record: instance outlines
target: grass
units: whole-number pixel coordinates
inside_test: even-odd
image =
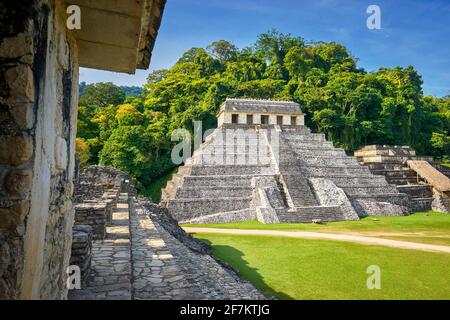
[[[357,221],[347,221],[322,224],[265,224],[255,221],[224,224],[195,225],[194,227],[207,228],[239,229],[297,231],[307,231],[337,233],[355,233],[368,236],[374,236],[399,240],[437,244],[450,245],[450,214],[435,212],[426,212],[422,213],[416,213],[409,216],[391,217],[386,216],[378,217],[367,217]]]
[[[267,296],[274,296],[279,299],[450,299],[450,254],[405,250],[379,246],[367,246],[351,243],[323,240],[296,239],[284,237],[202,234],[194,235],[213,245],[213,253],[220,259],[227,262],[240,271],[243,277],[249,280]],[[381,269],[381,290],[368,290],[366,284],[368,276],[366,270],[369,265],[378,265]]]
[[[167,182],[171,180],[173,175],[177,172],[178,168],[174,169],[158,179],[154,180],[152,184],[148,186],[145,190],[144,195],[152,199],[153,202],[158,203],[160,202],[162,189],[166,186]]]

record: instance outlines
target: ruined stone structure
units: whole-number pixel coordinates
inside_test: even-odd
[[[167,205],[169,211],[179,222],[200,223],[212,223],[257,220],[265,223],[357,220],[360,216],[375,215],[401,215],[408,214],[408,196],[397,191],[396,187],[387,183],[385,177],[373,175],[367,167],[360,165],[355,157],[347,156],[343,150],[335,147],[321,134],[311,133],[310,129],[303,125],[303,118],[299,105],[294,102],[227,99],[221,107],[219,115],[219,127],[213,132],[166,186],[163,192],[162,202]]]
[[[450,179],[446,175],[447,171],[443,167],[436,163],[432,157],[421,157],[417,156],[415,150],[407,146],[386,146],[370,145],[355,151],[355,155],[361,163],[369,167],[373,174],[385,176],[388,182],[397,186],[399,192],[407,194],[410,198],[410,211],[417,212],[432,210],[449,212],[450,208]]]
[[[82,225],[78,225],[73,227],[72,234],[72,243],[70,263],[71,266],[75,265],[79,267],[81,272],[81,280],[84,286],[87,281],[90,274],[92,257],[92,239],[93,241],[92,229],[90,226]]]
[[[55,0],[22,0],[18,1],[1,1],[0,6],[0,270],[0,299],[60,299],[66,296],[66,273],[72,245],[72,229],[74,214],[72,200],[75,160],[74,160],[78,94],[78,67],[83,66],[132,73],[138,68],[147,68],[165,4],[164,0],[115,1],[103,0],[75,0],[71,1]],[[68,5],[78,5],[81,9],[81,30],[67,30]]]
[[[186,234],[168,214],[167,209],[154,204],[145,199],[135,199],[129,190],[134,190],[130,181],[124,173],[109,167],[94,166],[86,168],[82,171],[75,189],[75,194],[83,194],[83,204],[102,204],[103,199],[79,189],[92,190],[89,184],[110,189],[108,193],[116,193],[117,202],[113,205],[112,221],[105,226],[105,210],[86,215],[95,217],[94,221],[89,221],[91,226],[74,225],[71,263],[80,267],[83,281],[81,290],[70,290],[69,299],[107,300],[114,299],[237,299],[261,299],[265,298],[251,284],[241,278],[236,271],[213,258],[209,245]],[[92,228],[105,232],[92,239]],[[77,205],[76,216],[79,214]]]

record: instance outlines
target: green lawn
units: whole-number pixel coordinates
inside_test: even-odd
[[[450,254],[434,253],[377,246],[368,246],[337,241],[300,239],[268,236],[247,236],[208,234],[197,234],[196,237],[212,243],[214,255],[240,270],[243,277],[249,280],[267,296],[274,296],[280,299],[450,299]],[[381,290],[368,290],[366,284],[368,275],[366,271],[369,265],[378,265],[381,269]]]
[[[450,245],[450,214],[435,212],[427,212],[423,213],[416,213],[409,216],[393,217],[367,217],[357,221],[334,222],[325,224],[274,224],[270,225],[264,224],[254,221],[225,224],[195,225],[182,225],[184,226],[233,229],[275,230],[292,231],[308,231],[338,233],[356,233],[369,236],[378,236],[397,240],[412,241],[437,244]]]

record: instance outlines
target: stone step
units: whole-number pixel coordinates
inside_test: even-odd
[[[230,223],[246,221],[254,221],[256,218],[256,213],[254,209],[248,208],[246,209],[236,210],[228,212],[221,212],[214,214],[206,215],[188,220],[184,220],[180,223],[189,224],[203,224]]]
[[[432,203],[434,199],[433,197],[429,197],[427,198],[411,198],[410,201],[409,205],[411,212],[422,212],[431,211],[432,209]]]
[[[358,186],[365,187],[379,187],[388,186],[388,184],[383,176],[376,176],[372,175],[355,177],[348,176],[330,175],[329,179],[333,181],[337,186],[342,188],[347,187],[360,187]]]
[[[231,135],[224,135],[222,136],[218,136],[214,138],[208,146],[215,145],[243,145],[252,144],[252,145],[260,143],[263,144],[267,142],[265,138],[263,136],[259,135],[237,135],[239,136]]]
[[[406,156],[390,156],[374,155],[372,156],[358,156],[359,160],[365,163],[377,163],[375,162],[384,163],[398,163],[400,164],[412,159],[412,157]],[[421,160],[430,162],[434,161],[432,157],[413,157],[414,160]]]
[[[302,143],[300,142],[309,143],[323,143],[328,142],[323,135],[311,135],[297,136],[287,137],[284,135],[282,135],[282,139],[286,142],[290,144],[293,143]]]
[[[401,170],[405,168],[403,164],[401,163],[365,163],[363,164],[367,166],[372,170]],[[359,161],[359,156],[358,159]]]
[[[342,149],[334,148],[336,149],[328,148],[319,148],[315,147],[317,148],[295,148],[295,153],[301,156],[317,156],[317,155],[333,157],[345,157],[346,155],[345,151]]]
[[[392,177],[386,177],[386,181],[391,184],[398,185],[416,185],[418,181],[417,182],[417,177],[398,178]]]
[[[396,187],[392,185],[388,185],[380,187],[367,186],[363,187],[355,187],[351,185],[347,186],[341,187],[347,195],[352,196],[378,195],[389,194],[398,194],[397,189]]]
[[[307,134],[305,135],[291,134],[283,132],[281,137],[291,143],[294,142],[328,142],[326,139],[324,134]]]
[[[174,196],[177,189],[177,188],[181,186],[183,182],[183,178],[181,175],[177,174],[171,180],[166,183],[166,185],[163,190],[162,195],[163,193],[162,199],[166,200],[171,198]]]
[[[220,187],[190,187],[180,188],[177,190],[175,198],[178,199],[208,198],[232,198],[251,197],[253,190],[251,187],[238,187],[234,186]]]
[[[428,185],[404,185],[400,186],[397,186],[397,190],[402,193],[408,194],[410,197],[415,198],[428,198],[433,196],[433,194],[430,186]]]
[[[229,175],[253,175],[270,174],[274,174],[273,170],[270,166],[256,165],[227,165],[205,166],[195,165],[191,167],[191,176],[207,176],[211,175],[215,176]]]
[[[176,199],[170,200],[167,207],[170,214],[179,221],[184,221],[210,214],[239,210],[251,207],[252,197],[243,197],[241,198],[213,198],[191,199]]]
[[[311,134],[311,130],[306,126],[295,126],[291,127],[287,126],[283,126],[282,128],[282,132],[285,134]]]
[[[270,165],[271,159],[269,154],[262,154],[230,153],[226,153],[222,154],[201,154],[189,159],[186,164],[193,165],[203,165],[207,166],[218,165]]]
[[[301,164],[305,163],[307,165],[313,165],[326,166],[331,164],[344,166],[345,165],[352,165],[354,166],[359,165],[356,159],[356,158],[347,156],[343,157],[324,156],[320,155],[316,156],[311,156],[297,155],[297,159],[301,161]]]
[[[296,141],[287,141],[288,145],[294,150],[308,148],[312,149],[313,148],[331,149],[334,150],[334,147],[332,142],[326,141],[316,141],[312,140],[306,141],[298,140]]]
[[[335,206],[312,206],[308,207],[297,207],[291,211],[281,210],[277,210],[277,214],[279,219],[281,223],[310,223],[314,220],[319,219],[323,222],[341,221],[345,220],[340,208]]]
[[[403,168],[395,170],[389,169],[378,169],[372,170],[372,173],[376,175],[383,175],[387,177],[398,178],[412,178],[410,177],[416,178],[417,174],[413,171],[407,168]]]
[[[402,207],[404,211],[408,210],[409,198],[406,194],[398,193],[386,193],[384,194],[372,194],[348,196],[351,201],[355,204],[355,200],[362,200],[366,202],[380,203],[388,203],[396,205]],[[379,213],[374,215],[387,215],[386,212],[380,212],[378,208],[374,207],[374,211]],[[398,214],[403,215],[405,212],[398,212]]]
[[[284,174],[283,178],[288,190],[294,206],[317,206],[318,204],[313,192],[310,187],[305,177],[297,175],[292,175]]]
[[[366,176],[370,174],[370,170],[366,167],[362,166],[337,166],[333,165],[331,166],[308,166],[305,170],[310,176],[315,177],[322,177],[326,178],[330,175],[336,174],[345,175],[352,175],[357,176],[364,175]]]
[[[183,185],[186,186],[192,187],[211,186],[209,187],[224,186],[248,187],[251,186],[251,181],[254,176],[252,175],[225,175],[223,176],[188,176],[184,177],[184,181]]]
[[[240,144],[222,144],[220,143],[207,145],[209,146],[202,150],[202,153],[213,153],[220,152],[218,153],[231,152],[239,153],[248,152],[253,152],[251,153],[269,151],[269,145],[265,142],[252,141]]]

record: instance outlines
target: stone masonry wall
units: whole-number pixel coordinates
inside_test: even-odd
[[[81,273],[82,283],[85,284],[89,276],[91,264],[92,254],[92,242],[93,238],[92,233],[92,227],[85,225],[78,225],[73,227],[72,234],[72,243],[71,252],[70,265],[77,265],[80,269]]]
[[[95,240],[99,240],[104,239],[105,235],[106,235],[107,219],[106,204],[102,202],[97,203],[84,203],[76,205],[75,208],[76,213],[75,216],[75,225],[89,225],[92,229],[93,237]]]
[[[0,6],[0,289],[0,299],[60,299],[66,296],[66,270],[70,257],[73,211],[71,200],[74,165],[74,138],[76,134],[76,115],[78,88],[78,72],[76,42],[65,26],[66,9],[63,1],[49,0],[22,0],[18,1],[1,1]]]

